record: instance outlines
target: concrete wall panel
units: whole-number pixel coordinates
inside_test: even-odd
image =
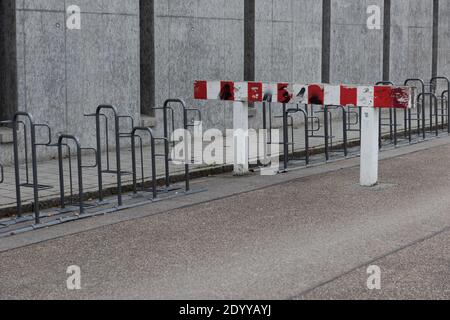
[[[263,81],[277,81],[316,82],[320,81],[321,67],[322,5],[320,1],[304,0],[264,0],[256,2],[256,54],[255,79]]]
[[[212,127],[222,129],[231,125],[232,107],[218,102],[205,102],[193,101],[193,82],[197,79],[217,80],[222,79],[243,80],[244,70],[244,26],[243,19],[244,5],[243,1],[229,0],[199,1],[163,0],[155,2],[155,13],[154,17],[155,25],[155,106],[161,106],[166,98],[183,98],[191,106],[197,106],[202,110],[204,118],[204,128],[207,129]],[[158,133],[162,133],[161,112],[156,112]],[[181,119],[178,115],[177,124],[181,126]]]
[[[438,63],[438,74],[444,75],[450,77],[450,0],[441,0],[439,4],[440,8],[439,15],[439,34]]]
[[[405,79],[418,77],[427,80],[431,77],[432,63],[432,37],[433,15],[433,0],[392,0],[391,15],[391,62],[390,79],[396,83],[402,83]]]
[[[383,55],[383,30],[369,30],[367,26],[367,7],[370,5],[378,5],[383,13],[383,0],[372,1],[331,0],[331,26],[330,83],[373,83],[381,80],[383,67],[382,59]],[[383,21],[381,21],[381,26],[383,25]]]

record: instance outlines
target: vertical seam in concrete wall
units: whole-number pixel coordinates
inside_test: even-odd
[[[24,111],[28,113],[28,99],[27,80],[27,57],[26,36],[27,34],[25,29],[26,25],[25,24],[26,16],[24,12],[22,29],[23,31],[23,45],[24,69],[23,73],[24,83]],[[24,0],[22,4],[22,8],[25,8],[25,0]]]
[[[171,44],[172,42],[170,38],[171,36],[170,32],[172,23],[173,22],[173,18],[171,14],[171,3],[169,0],[167,3],[167,11],[169,15],[167,27],[168,43],[167,42],[168,54],[168,58],[170,59],[171,48]],[[168,96],[165,97],[170,99],[171,95],[171,79],[170,75],[171,63],[169,63],[167,69],[167,79],[168,85],[167,90]]]
[[[0,4],[1,8],[0,9],[1,14],[0,19],[0,47],[1,45],[0,66],[3,81],[0,84],[0,114],[1,120],[8,119],[17,111],[18,101],[18,94],[17,90],[18,86],[17,81],[17,45],[16,23],[17,19],[16,14],[16,7],[15,0],[3,0]]]
[[[391,0],[384,0],[384,15],[383,19],[384,23],[383,30],[383,81],[390,81],[390,62],[391,46],[390,48],[391,42]]]
[[[438,57],[439,35],[439,0],[433,0],[433,30],[432,51],[432,77],[436,77],[438,74]]]
[[[274,29],[275,25],[274,18],[274,0],[272,0],[271,11],[271,49],[270,60],[271,58],[270,65],[270,80],[273,81],[273,72],[274,48]]]
[[[255,77],[255,25],[255,0],[245,0],[244,5],[244,81],[252,81],[256,80]]]
[[[295,20],[293,6],[293,1],[295,1],[296,0],[292,0],[290,4],[291,8],[291,15],[290,19],[291,31],[291,44],[290,42],[291,48],[291,72],[290,79],[286,79],[290,81],[295,81],[294,76],[295,52],[294,54],[295,42],[295,35],[294,37],[295,31],[295,25],[294,18]]]
[[[67,66],[68,68],[67,59],[67,30],[66,21],[63,21],[64,33],[64,61],[65,67],[64,65],[65,79],[65,114],[64,116],[65,120],[64,124],[66,132],[67,131],[69,127],[68,122],[68,114],[69,110],[68,103],[68,83]],[[65,10],[64,19],[67,19],[67,7],[66,0],[64,0],[64,6]]]
[[[330,83],[330,70],[331,48],[331,0],[323,0],[322,15],[322,67],[321,74],[322,82],[326,83]]]
[[[154,0],[139,0],[139,21],[140,29],[139,33],[140,43],[139,49],[140,53],[140,113],[145,115],[154,116],[155,94],[156,89],[155,74],[155,43],[154,28],[155,24],[154,11]]]

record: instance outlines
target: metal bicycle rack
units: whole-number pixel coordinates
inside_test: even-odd
[[[292,132],[292,160],[305,161],[305,166],[309,165],[310,161],[309,138],[309,128],[308,115],[306,110],[301,108],[298,104],[296,108],[290,108],[286,110],[286,114],[292,121],[291,127],[292,125],[292,131],[295,123],[293,119],[292,114],[301,113],[303,116],[305,130],[304,128],[304,151],[305,155],[304,158],[296,159],[295,156],[295,136],[293,131]],[[288,155],[284,154],[285,164],[285,170],[287,167],[287,161],[289,161]],[[288,151],[289,140],[287,144],[285,144],[285,152],[289,152]]]
[[[262,104],[263,108],[263,129],[267,130],[269,138],[266,143],[268,145],[275,143],[272,139],[273,119],[283,118],[283,142],[277,142],[278,144],[283,145],[284,149],[283,153],[284,165],[284,169],[286,170],[289,161],[304,161],[307,166],[309,163],[309,142],[308,131],[309,133],[308,124],[308,116],[306,110],[301,108],[298,104],[296,108],[290,108],[288,109],[286,105],[283,105],[283,115],[279,116],[273,116],[272,107],[272,95],[266,95]],[[304,158],[295,158],[295,147],[294,119],[293,115],[297,113],[302,113],[305,125],[304,146],[305,155]],[[289,157],[289,147],[291,147],[291,154]],[[290,130],[291,140],[289,138],[289,132]]]
[[[330,160],[330,151],[338,152],[339,153],[343,153],[345,158],[349,155],[348,148],[348,132],[349,128],[348,123],[348,113],[347,109],[343,106],[339,105],[328,105],[324,107],[324,114],[330,110],[340,110],[342,113],[342,127],[343,143],[343,147],[341,150],[334,148],[334,143],[333,126],[332,127],[333,120],[331,111],[326,118],[326,119],[329,124],[330,131],[327,130],[328,126],[325,126],[325,149],[326,161]],[[357,119],[357,124],[359,124],[359,113]]]
[[[450,106],[448,98],[448,94],[450,90],[450,82],[449,78],[442,76],[438,76],[431,78],[430,83],[431,88],[431,92],[435,94],[437,98],[438,102],[438,106],[436,111],[441,119],[442,130],[445,130],[445,126],[447,126],[448,133],[450,133]],[[444,82],[447,89],[442,91],[441,94],[437,93],[437,88],[440,80]],[[438,122],[436,122],[435,126],[439,126]]]
[[[26,112],[17,112],[11,121],[3,121],[1,124],[12,125],[13,133],[14,165],[16,191],[17,213],[18,218],[16,222],[22,220],[22,188],[33,188],[33,197],[34,201],[33,203],[34,219],[36,224],[40,224],[39,195],[39,191],[53,188],[52,186],[42,185],[38,183],[37,146],[49,146],[51,143],[51,130],[49,126],[45,124],[39,124],[35,123],[32,115]],[[31,151],[32,175],[32,183],[28,179],[28,172],[27,175],[27,182],[21,184],[20,169],[19,151],[18,128],[18,124],[22,124],[26,129],[26,124],[18,119],[21,117],[25,117],[28,121],[30,129]],[[43,127],[48,129],[48,142],[44,143],[40,143],[36,142],[36,128]],[[28,171],[27,137],[25,136],[24,142],[25,140],[26,166]],[[28,132],[24,129],[25,134]]]
[[[115,107],[107,105],[100,105],[94,114],[88,116],[96,116],[96,138],[98,149],[90,148],[82,148],[79,140],[75,135],[64,134],[58,135],[58,143],[51,144],[51,128],[45,124],[36,124],[30,114],[22,112],[18,112],[12,121],[5,121],[0,124],[13,126],[14,167],[16,180],[17,210],[17,218],[0,220],[0,237],[21,233],[80,219],[116,212],[124,209],[137,207],[158,200],[169,199],[180,194],[189,194],[203,191],[191,191],[189,170],[190,164],[186,163],[185,168],[186,182],[186,192],[177,192],[173,196],[168,192],[180,189],[170,186],[170,171],[168,166],[170,162],[170,141],[167,137],[156,138],[150,128],[134,127],[134,119],[130,116],[119,115]],[[152,165],[152,189],[153,197],[147,201],[137,201],[135,196],[128,196],[132,203],[124,205],[122,190],[122,178],[127,172],[121,172],[120,139],[131,139],[133,170],[129,174],[133,176],[134,195],[137,191],[136,140],[138,138],[141,157],[142,183],[143,189],[145,185],[143,147],[143,139],[137,132],[148,133],[150,137]],[[56,211],[50,210],[41,213],[39,209],[39,191],[54,187],[38,184],[37,146],[56,147],[58,150],[59,188],[59,203],[61,208]],[[112,110],[115,126],[114,130],[116,141],[116,158],[117,170],[112,170],[108,159],[106,169],[102,169],[102,159],[106,158],[101,153],[102,148],[101,125],[100,118],[105,118],[105,138],[109,144],[108,127],[108,118],[103,110]],[[99,198],[99,202],[85,201],[83,178],[83,169],[97,167]],[[116,174],[117,178],[118,205],[112,207],[109,201],[104,201],[102,176],[107,173]],[[22,202],[21,191],[22,187],[32,187],[34,191],[33,215],[22,215]],[[25,155],[26,183],[20,183],[19,145],[18,132],[19,126],[23,126],[24,133]],[[178,103],[183,107],[184,129],[192,126],[187,123],[187,112],[192,111],[198,112],[200,122],[201,116],[199,109],[190,109],[180,100],[175,99],[166,102],[164,111],[172,113],[172,118],[175,113],[168,103]],[[166,187],[162,189],[157,189],[157,182],[156,157],[164,157]],[[75,145],[77,162],[78,196],[74,195],[74,183],[72,157],[73,153],[69,142]],[[48,129],[48,141],[41,143],[36,143],[36,131],[37,127],[44,127]],[[82,154],[87,151],[94,151],[96,164],[88,166],[83,164]],[[131,128],[129,132],[119,132],[120,119],[130,119]],[[157,155],[155,141],[163,139],[165,152]],[[63,154],[64,147],[68,156],[68,174],[65,170]],[[70,192],[70,197],[66,192],[65,175],[68,175]],[[31,170],[28,169],[28,149],[29,145],[31,149]],[[0,184],[4,179],[4,168],[0,164]],[[159,198],[159,193],[168,193],[168,196]],[[26,117],[29,123],[20,120],[21,117]],[[175,122],[173,118],[171,130],[175,129]],[[166,125],[165,132],[168,137],[169,129]],[[32,179],[29,178],[29,170],[32,174]],[[31,140],[30,146],[27,141]],[[93,210],[99,207],[103,208]]]
[[[111,105],[101,105],[97,107],[95,114],[86,114],[87,117],[95,117],[96,125],[96,143],[97,147],[96,154],[96,158],[98,173],[98,193],[99,203],[104,203],[103,186],[103,174],[115,174],[117,182],[117,204],[119,208],[123,205],[122,194],[122,176],[124,173],[121,169],[121,158],[120,141],[121,137],[120,128],[120,120],[124,116],[119,116],[117,108]],[[104,171],[102,164],[102,152],[101,129],[101,117],[106,118],[108,117],[102,112],[104,110],[110,110],[113,114],[114,122],[115,144],[116,165],[116,169],[112,170],[109,166],[109,152],[106,156],[107,160],[107,167]],[[107,145],[109,145],[109,136],[105,133],[105,139],[107,139]],[[108,121],[106,121],[106,131],[109,131]],[[107,151],[109,151],[108,146]]]
[[[435,110],[434,114],[435,120],[435,128],[434,126],[436,138],[438,135],[439,137],[439,130],[438,123],[439,119],[438,110],[438,100],[437,96],[433,93],[429,92],[424,92],[426,93],[420,93],[417,98],[418,102],[422,97],[422,101],[424,101],[426,96],[430,97],[431,104],[430,105],[430,120],[429,132],[432,133],[433,131],[433,109]],[[423,123],[425,123],[425,117],[423,117]],[[425,133],[426,132],[426,128],[424,124]],[[424,112],[424,107],[423,110]]]
[[[273,117],[270,97],[265,97],[263,104],[263,129],[269,129],[269,136],[272,129],[272,118],[283,118],[283,142],[279,143],[283,146],[283,168],[286,172],[290,161],[305,161],[306,166],[310,164],[311,160],[310,149],[310,139],[315,138],[324,139],[326,161],[329,161],[331,157],[331,151],[342,153],[346,158],[349,154],[348,141],[348,132],[360,132],[360,128],[355,129],[354,126],[360,126],[360,113],[356,111],[351,111],[351,107],[345,107],[336,105],[322,106],[320,111],[314,111],[314,105],[306,105],[302,109],[298,104],[296,108],[287,108],[287,104],[283,104],[283,115]],[[302,113],[304,121],[304,150],[305,156],[299,159],[295,158],[295,148],[294,119],[292,115],[297,113]],[[333,116],[330,110],[338,110],[342,110],[342,123],[343,145],[342,149],[336,149],[334,143],[335,138],[332,125],[333,121]],[[323,114],[323,124],[322,126],[321,119],[317,114]],[[323,129],[323,135],[315,134]],[[267,144],[272,144],[271,135]],[[354,114],[356,120],[351,121]],[[266,116],[269,112],[269,117]],[[360,109],[356,107],[353,109]]]
[[[326,105],[320,106],[320,111],[315,111],[315,106],[310,104],[309,108],[307,107],[308,119],[311,120],[309,134],[309,138],[317,138],[324,139],[324,145],[325,161],[329,161],[331,158],[331,152],[342,153],[346,158],[349,154],[348,145],[348,132],[360,132],[360,128],[355,129],[351,126],[360,125],[360,113],[355,111],[350,111],[351,107],[346,107],[339,105]],[[341,149],[337,149],[335,146],[335,141],[336,137],[334,133],[333,122],[333,114],[330,110],[340,110],[342,117],[342,135],[343,145]],[[317,114],[323,114],[323,125],[321,125],[320,118],[315,115]],[[323,134],[315,134],[322,129],[323,127]],[[351,115],[356,115],[355,120],[351,120]],[[317,120],[317,128],[314,128],[314,121]],[[355,109],[359,109],[356,106]]]
[[[168,155],[160,155],[156,154],[156,147],[155,140],[162,140],[166,141],[166,138],[155,138],[153,132],[150,128],[146,127],[136,127],[132,129],[131,138],[132,159],[133,185],[133,191],[136,196],[137,192],[137,177],[136,154],[135,139],[138,131],[146,132],[150,136],[151,150],[151,166],[152,174],[151,172],[152,182],[152,186],[151,191],[153,196],[151,200],[155,200],[158,196],[157,176],[156,165],[156,157],[161,156],[165,157]],[[145,182],[142,178],[142,191],[145,191]],[[144,170],[143,161],[143,157],[141,157],[141,170]],[[166,175],[165,181],[168,181],[168,177]]]
[[[412,142],[412,121],[415,120],[417,121],[417,132],[420,137],[422,132],[422,138],[426,140],[426,119],[425,100],[425,96],[422,96],[422,99],[420,101],[419,96],[421,94],[426,93],[425,83],[422,79],[416,78],[413,78],[405,80],[404,85],[407,86],[416,83],[420,84],[420,91],[417,95],[416,100],[417,98],[417,109],[416,113],[412,113],[412,110],[405,111],[405,127],[407,127],[409,142]],[[413,117],[414,116],[417,118],[413,119]],[[415,85],[416,89],[418,89]]]
[[[356,129],[352,128],[352,126],[357,125],[359,126],[360,120],[360,112],[350,111],[350,108],[339,105],[326,105],[320,106],[320,111],[315,111],[315,106],[311,104],[309,110],[307,105],[308,117],[311,122],[309,133],[309,138],[317,138],[324,139],[324,145],[325,161],[329,161],[331,158],[331,152],[343,153],[344,157],[349,156],[348,145],[348,133],[355,131],[360,132],[360,128]],[[340,110],[342,113],[342,134],[343,146],[341,149],[337,149],[334,142],[336,138],[333,127],[333,114],[330,110]],[[317,114],[323,114],[323,125],[321,125],[320,118],[315,115]],[[351,120],[351,115],[356,115],[354,123]],[[315,134],[323,128],[323,134]],[[314,121],[317,120],[317,128],[314,128]]]
[[[70,206],[74,206],[73,199],[72,172],[71,160],[70,145],[62,143],[65,140],[70,140],[74,142],[76,147],[77,159],[78,186],[79,192],[78,191],[79,210],[80,216],[85,213],[84,195],[83,188],[83,168],[94,168],[98,165],[88,166],[84,166],[82,163],[82,151],[91,150],[95,152],[97,151],[92,148],[82,148],[80,142],[78,138],[72,135],[63,134],[59,136],[57,145],[58,151],[59,178],[60,188],[60,205],[62,210],[61,213],[65,213],[74,210],[72,209],[67,210],[66,206],[65,195],[64,175],[63,156],[62,147],[65,146],[69,149],[69,160],[70,182],[71,189]]]
[[[183,129],[185,130],[184,141],[186,153],[186,157],[184,166],[185,176],[185,193],[191,193],[190,182],[190,165],[192,162],[191,154],[187,155],[188,143],[186,133],[190,127],[194,127],[196,124],[188,124],[188,113],[192,112],[196,113],[198,117],[198,121],[202,122],[202,115],[200,110],[196,108],[187,108],[186,103],[180,99],[169,99],[164,102],[163,107],[157,107],[153,110],[163,110],[164,141],[165,175],[165,184],[167,189],[169,189],[171,185],[170,176],[170,164],[171,160],[170,155],[170,148],[171,142],[175,144],[175,141],[171,141],[170,136],[171,135],[169,125],[169,112],[171,112],[172,131],[175,127],[175,111],[170,105],[172,104],[180,106],[182,110]]]
[[[346,109],[346,134],[348,135],[349,132],[358,132],[361,136],[361,120],[362,116],[361,112],[361,108],[356,106],[347,106]],[[352,120],[352,115],[354,118],[353,122]]]

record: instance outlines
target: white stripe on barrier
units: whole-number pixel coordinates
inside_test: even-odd
[[[358,86],[357,91],[357,105],[361,107],[373,107],[374,105],[374,87],[372,86]]]
[[[330,86],[325,86],[324,92],[325,96],[325,105],[340,105],[341,103],[341,87],[336,85],[328,85]]]

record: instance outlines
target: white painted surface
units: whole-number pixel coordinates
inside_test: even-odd
[[[233,122],[234,136],[233,140],[234,162],[234,175],[240,176],[248,174],[249,170],[249,159],[248,155],[249,151],[248,144],[248,103],[244,102],[236,101],[233,104]]]
[[[324,88],[324,104],[327,105],[340,105],[341,98],[340,96],[341,86],[339,85],[325,85]]]
[[[265,167],[261,168],[261,175],[264,176],[272,176],[276,175],[281,172],[280,171],[280,159],[281,153],[280,134],[280,130],[276,129],[272,129],[271,132],[272,143],[270,145],[270,167]],[[267,142],[266,144],[264,140],[265,146],[260,146],[263,148],[267,147]]]
[[[378,171],[379,149],[379,109],[368,107],[363,107],[362,110],[361,137],[361,146],[360,185],[366,187],[372,187],[378,183]]]
[[[208,100],[220,100],[220,81],[211,81],[207,82],[207,96]]]
[[[302,104],[308,104],[308,85],[300,84],[293,84],[294,100],[294,102]]]
[[[248,101],[248,82],[236,82],[234,86],[235,94],[234,92],[235,98],[235,100],[240,101]]]
[[[357,88],[358,92],[357,101],[357,105],[361,107],[373,107],[374,103],[374,86],[358,86]]]

